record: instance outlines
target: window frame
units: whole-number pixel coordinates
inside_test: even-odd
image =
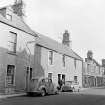
[[[78,76],[74,76],[74,81],[77,82],[78,80]]]
[[[66,56],[64,55],[63,54],[62,59],[63,67],[67,66],[66,65]]]
[[[53,65],[53,63],[54,51],[50,50],[48,53],[48,59],[49,65]]]
[[[8,41],[8,46],[9,44],[11,48],[12,46],[12,50],[7,49],[9,50],[9,53],[16,54],[17,50],[17,33],[10,31],[9,32],[11,35],[8,37],[12,37],[13,34],[14,36],[14,40],[13,41],[9,40]],[[11,46],[11,44],[12,44],[12,45]]]
[[[6,19],[7,19],[11,21],[12,21],[12,15],[8,14],[6,14]],[[8,17],[9,17],[9,18],[8,19]]]
[[[78,59],[74,58],[74,64],[75,70],[77,65],[77,60]]]
[[[8,85],[14,85],[15,84],[15,65],[11,65],[11,64],[9,64],[7,65],[7,74],[6,73],[7,83]],[[9,69],[11,69],[11,73]],[[8,70],[10,73],[8,74]],[[11,69],[11,67],[14,67]],[[12,71],[12,70],[14,70]],[[10,66],[11,66],[11,67]],[[9,68],[10,67],[10,68]],[[10,82],[9,82],[10,81]]]

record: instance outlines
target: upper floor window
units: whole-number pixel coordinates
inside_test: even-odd
[[[76,59],[74,59],[74,66],[76,69]]]
[[[49,51],[49,64],[52,65],[53,63],[53,51]]]
[[[15,53],[16,53],[17,40],[17,34],[13,32],[10,31],[8,43],[9,51]]]
[[[8,14],[6,14],[6,18],[11,21],[12,21],[12,15]]]
[[[65,68],[65,55],[63,55],[62,58],[63,65]]]

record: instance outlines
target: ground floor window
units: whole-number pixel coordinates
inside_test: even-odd
[[[52,73],[48,73],[48,78],[52,80]]]
[[[77,82],[77,76],[74,76],[74,81]]]
[[[15,65],[7,65],[7,84],[14,84],[14,75]]]
[[[65,76],[66,75],[62,74],[62,84],[65,84]]]
[[[32,67],[27,67],[27,76],[29,74],[30,81],[32,78],[32,74],[33,72]]]

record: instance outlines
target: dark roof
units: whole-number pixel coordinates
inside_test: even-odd
[[[34,33],[36,32],[33,32],[33,31],[21,18],[17,16],[15,16],[15,21],[11,21],[7,19],[1,15],[0,16],[0,22],[1,22],[8,25],[18,29],[25,32],[34,36],[38,36]]]
[[[36,39],[36,44],[40,45],[47,48],[55,51],[59,53],[64,54],[68,56],[72,57],[79,60],[83,60],[80,56],[67,46],[57,42],[57,41],[54,40],[46,36],[42,35],[41,35],[37,33],[39,37],[37,38]]]

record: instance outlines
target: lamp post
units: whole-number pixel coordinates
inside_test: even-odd
[[[29,63],[28,61],[29,64],[27,68],[26,75],[26,91],[30,90],[29,89],[29,84],[30,82],[29,79],[30,81],[29,77],[31,66],[31,56],[32,54],[30,49],[28,45],[29,44],[34,43],[34,47],[35,45],[35,41],[28,41],[27,43],[26,41],[26,46],[29,52]],[[34,49],[35,50],[35,46]],[[34,51],[34,52],[35,52],[36,51]]]

